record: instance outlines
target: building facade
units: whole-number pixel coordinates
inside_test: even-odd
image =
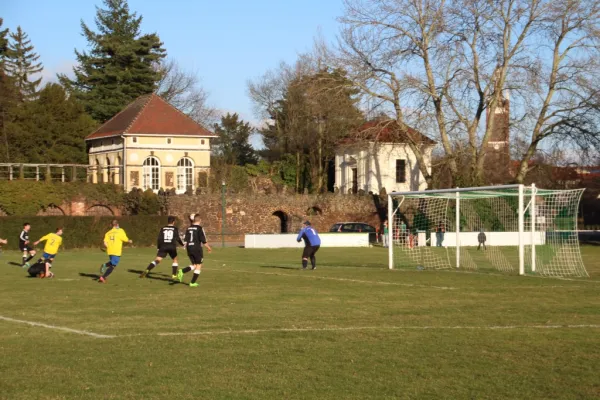
[[[427,186],[425,179],[420,170],[416,156],[407,143],[406,135],[412,135],[422,146],[427,169],[431,170],[431,158],[433,149],[436,143],[432,140],[411,128],[398,129],[394,121],[377,121],[364,124],[351,139],[347,139],[337,147],[335,157],[335,187],[342,193],[356,193],[360,190],[367,192],[380,193],[384,187],[387,192],[396,191],[408,191],[425,190]]]
[[[178,194],[205,184],[210,170],[210,156],[211,142],[216,136],[156,95],[150,94],[137,99],[86,138],[92,182],[97,183],[105,182],[123,185],[126,192],[134,188],[158,190],[163,189],[175,189]]]

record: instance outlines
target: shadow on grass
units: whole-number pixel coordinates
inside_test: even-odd
[[[298,270],[302,268],[300,267],[282,266],[268,265],[262,265],[261,268],[281,269],[290,270]]]
[[[79,273],[79,276],[84,277],[92,278],[93,280],[97,280],[101,277],[97,274]]]
[[[154,273],[150,272],[146,277],[146,279],[157,280],[167,282],[171,284],[172,285],[181,283],[182,282],[172,280],[171,276],[163,273]],[[138,275],[138,276],[142,274],[144,271],[140,270],[128,269],[127,272]]]
[[[21,267],[23,266],[19,263],[11,261],[8,261],[7,264],[10,265]]]

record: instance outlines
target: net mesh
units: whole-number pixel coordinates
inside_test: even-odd
[[[390,232],[393,251],[393,263],[395,268],[488,270],[515,274],[519,272],[519,188],[499,188],[493,189],[438,193],[423,192],[406,194],[391,194],[393,215]],[[583,189],[561,191],[545,190],[525,187],[523,193],[523,256],[525,272],[558,277],[565,276],[588,277],[587,272],[583,264],[579,246],[576,217]],[[458,230],[457,225],[457,203],[458,207]]]

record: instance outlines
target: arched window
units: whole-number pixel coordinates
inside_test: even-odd
[[[178,169],[177,176],[177,191],[181,193],[185,192],[187,189],[189,187],[193,189],[193,163],[190,158],[184,157],[179,160],[177,165]]]
[[[155,191],[159,190],[160,186],[160,162],[155,156],[151,156],[146,158],[143,164],[143,186],[144,190],[149,188]]]

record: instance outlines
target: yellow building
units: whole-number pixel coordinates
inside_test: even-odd
[[[108,182],[123,185],[126,192],[134,188],[158,190],[175,188],[178,193],[183,193],[189,188],[193,189],[202,184],[200,180],[206,180],[210,169],[210,141],[216,136],[158,96],[152,94],[141,96],[86,138],[90,165],[92,173],[91,182]]]

